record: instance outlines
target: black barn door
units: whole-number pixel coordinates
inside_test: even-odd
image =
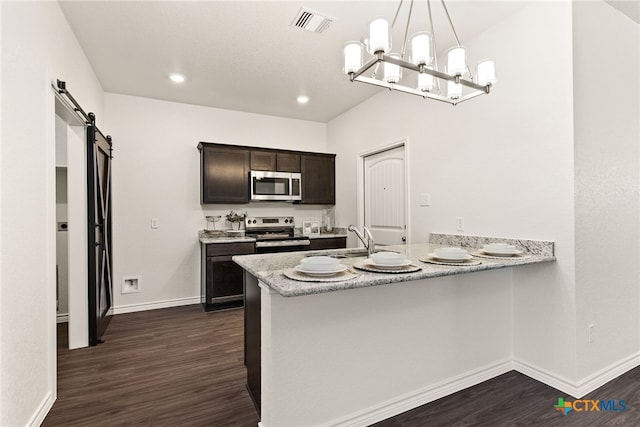
[[[89,257],[88,261],[89,279],[89,345],[94,346],[103,341],[102,337],[111,319],[112,313],[113,294],[112,271],[112,243],[111,222],[112,218],[111,199],[111,167],[112,151],[111,136],[106,137],[95,127],[95,117],[90,113],[91,122],[87,129],[88,226]]]

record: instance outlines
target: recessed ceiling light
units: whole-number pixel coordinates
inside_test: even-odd
[[[169,77],[173,82],[178,83],[183,83],[185,80],[185,76],[181,74],[177,73],[173,73],[169,75]]]
[[[302,95],[304,96],[298,96],[297,98],[297,102],[302,104],[306,104],[309,100],[309,98],[310,97]]]

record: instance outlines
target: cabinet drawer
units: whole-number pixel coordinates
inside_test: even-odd
[[[239,243],[224,243],[206,244],[206,256],[228,256],[232,255],[253,254],[255,251],[255,244],[252,242],[243,242]]]

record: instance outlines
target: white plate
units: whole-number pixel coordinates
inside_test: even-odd
[[[480,253],[481,252],[488,255],[497,256],[503,256],[508,257],[510,256],[519,255],[523,253],[521,250],[516,250],[518,249],[509,252],[503,251],[494,251],[486,249],[480,249]]]
[[[473,258],[471,255],[467,254],[459,256],[439,256],[434,253],[429,253],[428,256],[429,256],[436,259],[448,262],[462,262]]]
[[[411,265],[411,261],[407,259],[403,260],[401,263],[393,264],[379,264],[368,258],[364,260],[365,263],[373,267],[384,269],[390,269],[403,267]]]
[[[334,270],[330,271],[325,271],[309,270],[305,269],[302,265],[297,265],[294,269],[299,272],[312,276],[328,276],[343,272],[347,270],[347,266],[340,264]]]

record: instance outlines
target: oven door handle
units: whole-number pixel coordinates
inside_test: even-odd
[[[267,247],[274,247],[297,246],[310,246],[310,240],[288,240],[286,241],[274,241],[256,242],[256,248]]]

